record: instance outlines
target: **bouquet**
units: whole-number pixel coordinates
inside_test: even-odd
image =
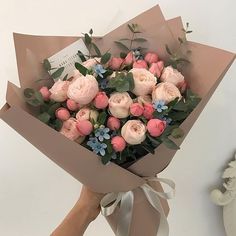
[[[178,52],[171,52],[167,44],[166,49],[170,57],[167,61],[163,61],[156,52],[152,52],[152,48],[143,48],[147,40],[139,35],[142,34],[137,24],[127,25],[130,32],[130,38],[123,38],[113,42],[121,48],[120,56],[113,55],[108,51],[103,54],[93,40],[93,29],[84,35],[84,42],[90,55],[85,55],[79,50],[75,64],[75,68],[60,79],[65,67],[53,68],[47,58],[43,62],[44,68],[52,75],[48,78],[54,81],[51,87],[44,86],[37,90],[30,88],[24,89],[24,95],[27,103],[39,109],[38,119],[55,129],[67,138],[80,144],[92,151],[99,156],[104,165],[111,161],[120,165],[127,166],[149,153],[155,154],[155,149],[162,143],[171,149],[180,149],[170,137],[175,139],[183,137],[184,133],[180,126],[201,100],[192,92],[180,70],[184,63],[190,63],[182,52],[185,48],[186,41],[185,37],[179,39],[179,45]],[[186,25],[185,34],[190,33],[189,24]]]
[[[236,54],[194,42],[188,41],[185,35],[191,33],[188,23],[185,28],[180,17],[166,21],[159,6],[155,6],[101,37],[93,37],[93,30],[81,37],[37,36],[14,34],[17,61],[20,83],[20,88],[9,82],[7,90],[6,103],[0,111],[0,117],[8,124],[48,157],[71,175],[94,191],[107,194],[101,203],[103,212],[116,235],[143,236],[168,235],[167,213],[169,209],[166,200],[171,198],[172,194],[164,193],[160,183],[168,184],[173,189],[175,183],[166,179],[161,179],[155,176],[168,166],[178,149],[197,119],[235,58]],[[72,55],[71,51],[79,44],[81,48]],[[64,60],[57,60],[65,56],[69,64]]]

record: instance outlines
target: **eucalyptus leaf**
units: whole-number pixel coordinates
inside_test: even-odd
[[[167,148],[175,150],[177,150],[181,148],[174,142],[170,139],[166,137],[167,138],[162,139],[163,143]]]
[[[95,43],[92,42],[92,45],[98,57],[101,57],[101,51],[100,50]]]
[[[104,111],[100,113],[98,117],[97,123],[101,124],[99,125],[104,125],[106,121],[107,115],[108,114]]]
[[[107,63],[107,61],[108,63],[111,57],[111,53],[107,52],[101,57],[101,64],[103,64],[103,65]]]
[[[75,63],[75,67],[78,71],[79,69],[79,71],[82,75],[86,76],[87,72],[88,74],[88,69],[81,64],[77,62]]]
[[[132,40],[135,42],[140,42],[140,43],[148,41],[144,38],[136,38]]]
[[[68,74],[66,74],[62,80],[65,81],[67,80],[68,76]]]
[[[90,35],[94,34],[93,33],[93,29],[91,28],[89,32]]]
[[[86,59],[84,55],[81,51],[78,51],[78,55],[80,58],[82,62],[86,61]]]
[[[35,91],[34,94],[35,99],[37,99],[41,105],[44,104],[44,100],[41,93],[39,91]]]
[[[26,100],[26,102],[30,105],[35,107],[39,107],[41,104],[38,100],[34,98],[35,99]]]
[[[41,121],[46,124],[48,124],[48,123],[50,119],[50,115],[47,113],[45,112],[39,115],[38,116],[37,118]]]
[[[61,121],[62,120],[56,119],[54,123],[55,127],[56,130],[59,131],[60,131],[63,124],[63,122]]]
[[[101,158],[102,163],[105,165],[110,162],[110,161],[112,158],[111,154],[107,154],[109,153],[106,154],[103,156]]]
[[[149,145],[145,143],[143,143],[141,144],[142,148],[143,148],[149,153],[155,154],[155,152],[154,148]]]
[[[85,43],[88,47],[91,43],[92,41],[92,39],[86,32],[85,37]]]
[[[130,49],[124,44],[118,41],[115,41],[116,45],[122,49],[122,50],[129,51]]]
[[[135,31],[131,25],[129,24],[128,23],[128,27],[132,33],[135,33]]]
[[[35,91],[33,90],[35,89],[28,88],[24,89],[24,93],[23,91],[25,97],[27,98],[31,98],[34,94]]]
[[[43,62],[43,66],[46,71],[50,71],[51,69],[51,65],[48,59],[45,59]]]
[[[55,103],[49,107],[48,111],[47,111],[50,116],[53,117],[55,116],[55,113],[57,109],[61,107],[61,104],[59,103]]]
[[[176,139],[182,138],[184,135],[184,131],[180,128],[179,127],[172,130],[174,131],[171,132],[171,136]]]
[[[170,55],[173,55],[168,45],[165,45],[167,53]]]
[[[64,70],[64,67],[62,67],[58,69],[50,76],[54,79],[56,79],[61,76]]]

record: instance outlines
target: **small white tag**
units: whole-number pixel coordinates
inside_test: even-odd
[[[68,77],[66,78],[70,78],[72,76],[72,72],[76,69],[75,66],[75,62],[81,62],[81,60],[79,56],[78,55],[78,51],[81,51],[84,55],[88,55],[90,53],[89,52],[83,40],[81,39],[80,39],[75,42],[58,52],[49,58],[48,59],[51,65],[51,68],[56,68],[52,70],[48,73],[52,74],[59,68],[64,67],[64,70],[60,77],[56,78],[56,80],[61,79],[63,79],[68,73]]]

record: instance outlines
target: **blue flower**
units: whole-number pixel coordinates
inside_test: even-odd
[[[114,151],[111,156],[111,157],[113,160],[117,159],[117,155]]]
[[[107,149],[107,145],[104,143],[97,142],[95,146],[92,148],[94,153],[99,154],[103,156],[104,156],[106,152],[105,151],[106,147]]]
[[[98,139],[94,137],[90,137],[88,143],[87,141],[87,145],[93,149],[97,144],[98,143]]]
[[[172,121],[172,119],[168,117],[163,117],[163,119],[161,120],[166,121],[167,124],[169,125]]]
[[[98,64],[94,66],[94,70],[96,74],[100,76],[102,79],[103,77],[103,75],[106,71],[103,67],[102,65]]]
[[[164,110],[168,109],[168,107],[166,106],[164,101],[162,100],[158,100],[160,101],[155,101],[153,104],[154,109],[156,110],[160,113]]]
[[[108,134],[110,130],[110,129],[103,126],[100,127],[100,128],[96,130],[95,135],[98,139],[98,140],[102,142],[104,139],[110,140],[108,139],[110,139],[110,135]]]
[[[108,80],[107,79],[103,79],[102,81],[101,79],[100,85],[101,89],[106,89],[107,88]]]

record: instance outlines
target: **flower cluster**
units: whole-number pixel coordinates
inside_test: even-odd
[[[162,143],[166,144],[168,148],[179,148],[172,140],[168,138],[172,133],[182,133],[179,127],[182,122],[190,113],[196,105],[196,98],[187,87],[186,81],[183,75],[176,69],[169,65],[165,67],[163,62],[156,52],[141,53],[140,49],[137,57],[137,49],[131,49],[122,57],[114,57],[108,53],[104,54],[103,56],[84,59],[82,63],[76,63],[77,70],[75,70],[72,77],[65,80],[57,80],[50,89],[44,86],[40,88],[39,92],[43,100],[43,104],[50,106],[50,110],[53,114],[46,111],[49,116],[45,121],[45,110],[42,111],[41,120],[53,127],[69,139],[77,142],[91,150],[102,158],[103,163],[107,163],[113,161],[119,164],[139,158],[149,152],[153,153],[155,148]]]

